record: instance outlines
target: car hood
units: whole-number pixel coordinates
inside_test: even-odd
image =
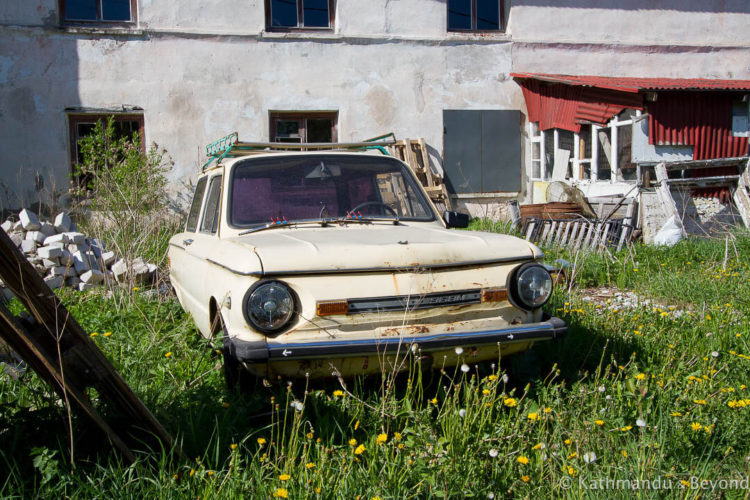
[[[321,227],[286,227],[261,231],[229,239],[231,242],[251,250],[260,258],[263,275],[290,273],[345,272],[403,269],[419,267],[447,267],[461,265],[532,259],[543,256],[538,248],[516,237],[491,233],[449,230],[433,226],[378,224]]]

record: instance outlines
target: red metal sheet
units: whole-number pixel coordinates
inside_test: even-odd
[[[557,128],[579,133],[582,121],[605,124],[614,116],[626,108],[643,109],[642,98],[639,94],[626,93],[614,91],[609,89],[589,88],[560,84],[541,84],[538,80],[527,79],[520,82],[526,101],[529,120],[533,122],[538,122],[541,130]]]
[[[649,121],[649,143],[657,145],[685,145],[694,146],[694,160],[738,157],[746,155],[748,151],[748,139],[744,137],[732,137],[732,95],[724,93],[686,92],[671,92],[658,95],[657,101],[648,103]]]
[[[724,90],[745,91],[750,90],[750,80],[704,79],[651,78],[609,77],[582,75],[556,75],[540,73],[511,73],[512,77],[520,79],[531,79],[553,83],[559,83],[574,86],[583,86],[614,90],[625,92],[655,91],[662,90]]]

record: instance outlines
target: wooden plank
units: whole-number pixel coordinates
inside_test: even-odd
[[[561,240],[561,244],[563,245],[567,245],[568,241],[568,237],[571,229],[574,223],[572,222],[568,222],[565,226],[565,230],[562,236]]]
[[[30,264],[4,231],[0,231],[0,278],[36,320],[41,333],[32,339],[31,332],[18,330],[7,317],[0,332],[9,344],[17,345],[33,343],[35,350],[30,347],[22,352],[34,358],[28,363],[43,370],[43,376],[48,382],[56,380],[54,372],[50,372],[48,367],[62,365],[61,372],[65,372],[64,390],[71,395],[77,409],[88,415],[89,411],[78,403],[77,395],[85,393],[85,387],[95,387],[101,399],[106,401],[116,410],[128,419],[131,431],[141,435],[143,439],[153,436],[159,439],[165,449],[171,449],[174,445],[173,439],[134,393],[107,359]],[[65,346],[62,360],[58,355],[60,345]],[[107,429],[100,426],[106,434]]]
[[[427,183],[428,186],[432,187],[436,185],[430,166],[429,160],[429,156],[427,151],[427,147],[424,139],[420,138],[418,141],[419,153],[421,157]]]
[[[540,221],[540,224],[542,224],[542,231],[541,236],[538,241],[540,242],[544,242],[550,229],[550,224],[546,221],[541,220],[543,221]]]
[[[558,223],[556,221],[552,221],[550,224],[550,229],[548,233],[547,238],[544,242],[546,243],[544,244],[550,245],[552,241]]]
[[[526,241],[530,241],[531,237],[533,234],[534,229],[536,226],[536,222],[530,222],[528,225],[525,236]]]
[[[627,211],[626,216],[623,221],[623,225],[617,246],[618,253],[622,248],[630,233],[633,220],[634,213],[636,205],[635,203],[631,203],[628,207]]]
[[[591,226],[591,223],[587,221],[582,222],[579,234],[575,244],[575,251],[581,248],[583,244],[584,239],[586,235],[590,230]]]

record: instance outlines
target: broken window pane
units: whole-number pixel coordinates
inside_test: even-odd
[[[102,19],[106,21],[130,21],[131,17],[130,8],[130,4],[131,0],[102,0]]]
[[[274,27],[298,27],[297,8],[297,4],[296,0],[270,0],[271,18],[271,25]]]
[[[448,0],[448,30],[472,30],[471,0]]]
[[[197,228],[198,220],[207,181],[207,177],[202,177],[197,183],[195,191],[189,212],[186,227],[186,231],[195,232]]]
[[[301,133],[299,120],[276,120],[276,134],[274,140],[276,142],[294,142],[296,143],[303,142]]]
[[[210,183],[208,195],[201,224],[201,232],[216,233],[218,227],[220,204],[221,184],[222,176],[218,175],[212,178]]]
[[[86,20],[97,21],[97,0],[66,0],[65,5],[65,18],[69,20]]]
[[[329,19],[328,0],[303,0],[303,23],[305,27],[329,27]]]

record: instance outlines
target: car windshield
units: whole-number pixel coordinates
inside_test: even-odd
[[[413,176],[406,172],[403,164],[387,157],[356,155],[309,155],[251,158],[235,164],[231,179],[228,221],[233,227],[247,228],[278,221],[290,222],[312,220],[347,218],[418,220],[425,221],[434,220],[432,209],[420,190],[416,188]]]

